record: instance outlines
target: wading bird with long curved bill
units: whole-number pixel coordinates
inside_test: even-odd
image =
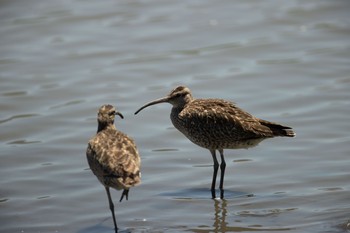
[[[290,127],[257,118],[238,107],[232,102],[221,99],[193,99],[190,89],[184,86],[179,86],[174,89],[165,97],[147,103],[135,112],[136,115],[143,109],[149,106],[161,103],[169,103],[173,106],[171,111],[170,118],[174,126],[192,142],[201,147],[208,149],[211,153],[214,165],[214,169],[211,187],[212,198],[216,198],[215,188],[216,180],[219,164],[216,154],[216,150],[220,152],[221,162],[220,167],[221,171],[220,180],[220,198],[224,198],[224,189],[223,187],[226,164],[223,151],[227,149],[246,148],[256,145],[261,141],[267,138],[278,136],[294,137],[296,135]]]

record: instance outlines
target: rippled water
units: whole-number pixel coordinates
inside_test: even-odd
[[[128,202],[116,203],[121,193],[112,192],[115,201],[117,221],[123,232],[350,232],[350,202],[349,116],[350,110],[350,33],[349,2],[344,0],[268,1],[114,1],[68,0],[62,1],[1,1],[0,14],[0,125],[1,129],[0,180],[0,232],[113,232],[113,225],[105,191],[88,168],[85,151],[88,139],[96,133],[96,111],[100,105],[107,103],[116,105],[126,118],[116,122],[118,128],[135,139],[142,158],[143,181],[141,185],[131,190]],[[133,112],[147,101],[164,96],[179,83],[190,87],[195,97],[205,98],[214,97],[235,101],[241,107],[259,117],[292,126],[297,134],[297,138],[276,138],[267,140],[248,150],[226,150],[225,200],[211,200],[209,190],[212,172],[212,161],[209,151],[193,144],[173,128],[169,119],[171,106],[166,104],[155,106],[134,117]]]

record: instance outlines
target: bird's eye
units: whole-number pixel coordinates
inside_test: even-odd
[[[110,116],[115,115],[116,112],[114,111],[112,111],[107,114]]]

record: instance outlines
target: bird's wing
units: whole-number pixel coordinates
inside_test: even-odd
[[[129,138],[125,135],[120,135],[120,131],[119,133],[112,136],[110,135],[99,134],[94,138],[89,141],[89,145],[87,151],[87,155],[89,162],[93,160],[88,157],[94,158],[94,162],[99,164],[95,166],[100,166],[101,170],[104,176],[123,177],[129,174],[134,172],[140,165],[140,158],[135,144],[132,139]]]
[[[252,115],[236,106],[233,102],[226,101],[221,99],[196,99],[187,106],[184,109],[180,114],[180,117],[184,119],[187,118],[191,118],[196,121],[204,123],[201,127],[208,127],[208,130],[213,127],[223,127],[227,129],[232,129],[238,130],[242,132],[242,137],[248,138],[253,137],[267,137],[272,136],[271,130],[267,127],[259,123],[259,119],[253,116]]]

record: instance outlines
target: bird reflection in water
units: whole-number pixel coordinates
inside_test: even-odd
[[[203,233],[207,233],[218,232],[223,233],[228,232],[232,232],[232,228],[235,228],[233,227],[229,227],[229,223],[226,220],[226,216],[228,215],[227,208],[227,204],[228,204],[226,199],[213,199],[214,207],[214,219],[213,217],[214,222],[212,226],[213,227],[203,228],[203,226],[198,226],[198,228],[194,229],[190,229],[190,231],[194,232]]]
[[[213,228],[214,232],[226,232],[227,226],[228,228],[228,223],[226,222],[227,210],[227,200],[223,199],[214,199],[214,210],[215,208],[214,216],[214,220],[215,220],[213,225],[214,229]]]

